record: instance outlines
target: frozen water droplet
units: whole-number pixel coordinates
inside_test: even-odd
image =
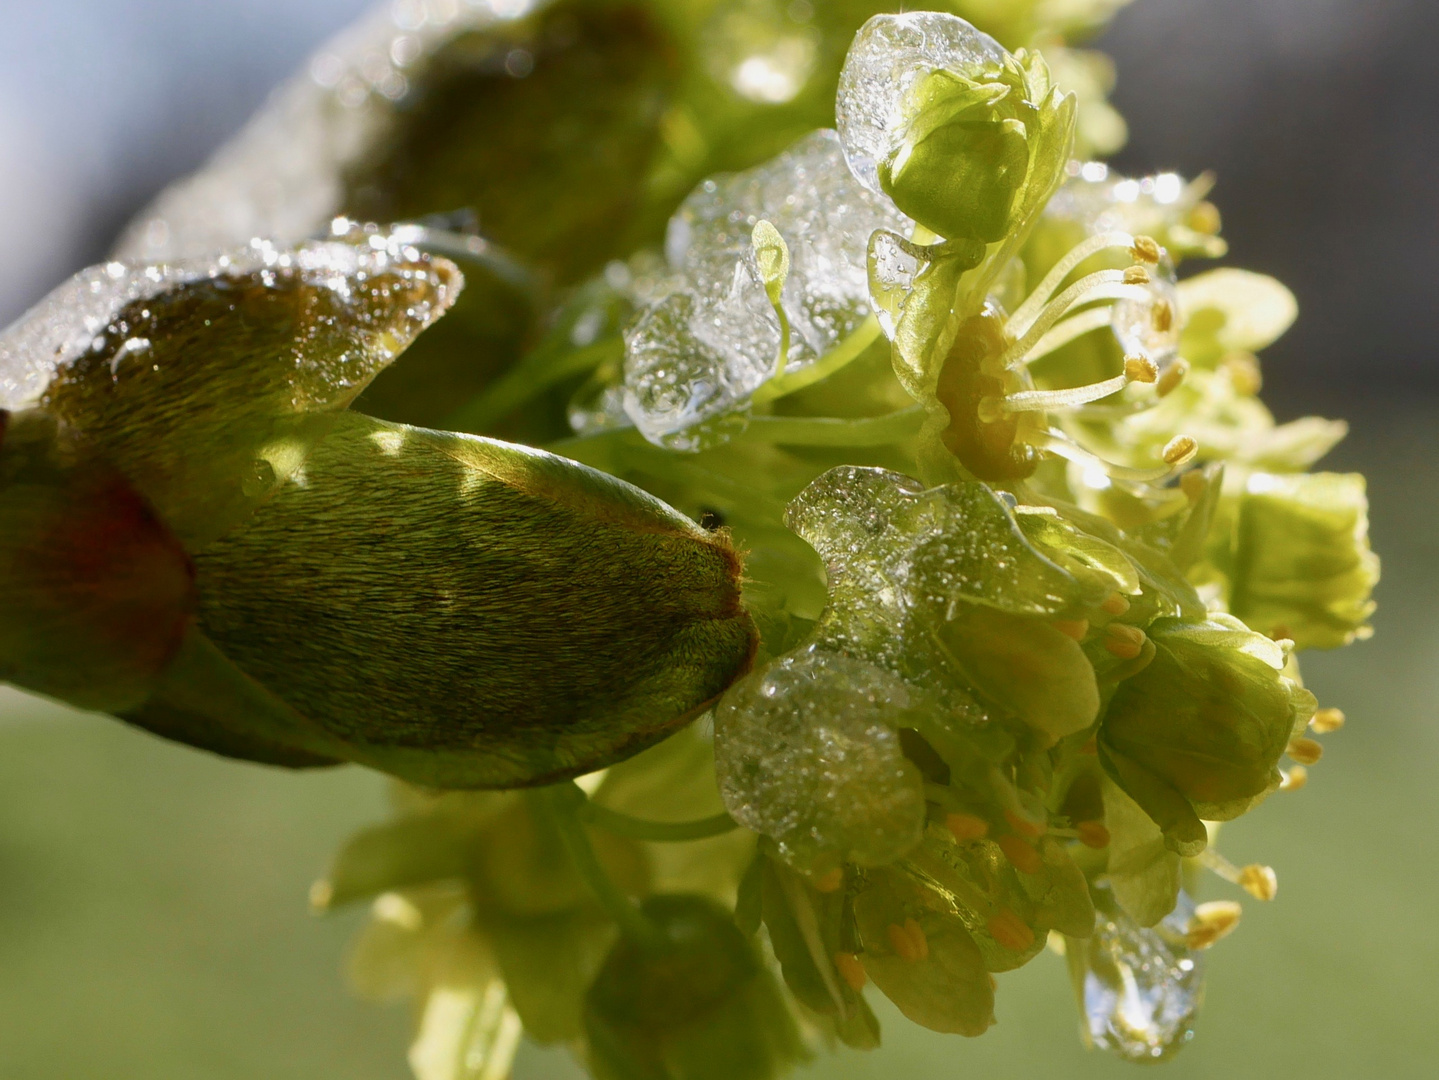
[[[864,190],[847,171],[835,132],[813,132],[790,149],[755,169],[706,181],[694,191],[671,219],[666,238],[666,259],[673,274],[667,294],[642,315],[626,335],[625,408],[646,438],[661,444],[706,442],[723,435],[725,424],[702,439],[683,434],[690,428],[738,409],[775,370],[781,329],[755,260],[751,237],[754,224],[762,218],[773,224],[788,245],[792,264],[780,299],[792,330],[786,370],[795,370],[815,361],[859,326],[869,312],[866,254],[869,238],[876,229],[906,230],[910,223],[887,199]]]
[[[715,713],[716,769],[727,808],[745,826],[775,838],[784,858],[805,871],[827,856],[872,866],[892,862],[920,841],[925,819],[925,803],[920,775],[904,758],[897,730],[911,701],[903,682],[872,665],[835,654],[808,650],[781,659],[763,673],[748,677],[726,693]]]
[[[931,255],[922,248],[890,232],[878,231],[871,238],[869,249],[869,261],[871,288],[871,303],[885,336],[893,339],[905,305],[914,287],[915,278],[931,263]]]
[[[1006,54],[997,41],[957,16],[933,12],[908,12],[900,15],[875,15],[860,30],[850,48],[840,77],[836,105],[837,125],[851,171],[871,192],[881,192],[876,166],[899,147],[907,119],[903,107],[914,84],[938,68],[972,76],[976,69],[1001,64]]]
[[[1085,1022],[1092,1042],[1128,1060],[1140,1062],[1157,1061],[1170,1057],[1191,1040],[1202,993],[1203,965],[1201,956],[1184,945],[1184,935],[1195,909],[1189,897],[1181,891],[1176,909],[1154,928],[1141,928],[1119,909],[1106,890],[1096,890],[1096,902],[1102,909],[1093,935],[1083,947],[1085,968],[1083,987]]]
[[[242,493],[248,497],[257,497],[269,491],[274,485],[277,479],[277,474],[272,464],[264,458],[259,458],[252,463],[249,473],[242,479]]]
[[[1145,288],[1150,294],[1150,300],[1121,299],[1114,304],[1111,317],[1111,327],[1124,353],[1141,353],[1162,364],[1177,355],[1182,322],[1173,264],[1166,253],[1159,266],[1151,270],[1149,283]]]

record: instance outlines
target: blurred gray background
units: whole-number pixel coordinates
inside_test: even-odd
[[[1275,905],[1248,904],[1240,931],[1211,954],[1210,998],[1194,1044],[1164,1071],[1180,1078],[1432,1076],[1439,1047],[1439,838],[1439,733],[1433,705],[1439,692],[1439,439],[1439,379],[1430,327],[1439,251],[1438,5],[1431,0],[1136,0],[1100,41],[1121,71],[1115,99],[1133,134],[1117,164],[1130,171],[1215,169],[1232,262],[1279,276],[1299,295],[1302,320],[1266,357],[1266,401],[1285,419],[1311,410],[1349,417],[1355,432],[1325,466],[1370,474],[1376,547],[1386,561],[1374,642],[1306,660],[1306,674],[1323,703],[1343,706],[1352,719],[1302,793],[1277,798],[1225,834],[1226,855],[1276,864],[1282,885]],[[0,689],[0,1077],[33,1080],[403,1079],[407,1014],[350,1001],[339,970],[354,918],[317,921],[306,915],[305,889],[344,834],[384,813],[382,782],[357,768],[303,777],[222,761]],[[364,0],[251,0],[233,5],[174,0],[7,1],[0,9],[0,202],[7,253],[0,261],[0,323],[7,322],[71,271],[102,258],[120,225],[166,181],[197,166],[318,43],[370,5]],[[825,1058],[811,1070],[817,1076],[1111,1077],[1132,1068],[1080,1049],[1061,962],[1047,955],[1001,982],[998,1028],[974,1043],[920,1034],[886,1010],[887,1047],[878,1055]],[[562,1056],[525,1050],[522,1077],[573,1076]]]

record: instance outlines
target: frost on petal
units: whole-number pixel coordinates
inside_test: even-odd
[[[455,299],[463,281],[452,263],[429,258],[376,232],[360,243],[322,242],[287,251],[262,243],[210,260],[143,266],[116,262],[86,270],[57,289],[0,337],[0,407],[39,406],[124,473],[191,550],[222,532],[300,470],[309,447],[324,433],[321,415],[341,410]]]
[[[782,326],[767,294],[752,238],[756,222],[768,220],[788,247],[791,263],[779,300],[792,331],[784,366],[792,371],[811,364],[854,331],[869,314],[867,246],[875,229],[907,230],[908,222],[885,197],[863,190],[845,168],[836,133],[819,130],[755,170],[706,180],[691,194],[669,222],[665,256],[675,275],[673,291],[640,317],[626,335],[625,407],[641,432],[654,443],[680,449],[695,449],[724,434],[715,432],[708,441],[685,432],[739,407],[776,371]]]
[[[395,102],[409,91],[414,64],[466,30],[483,30],[527,15],[535,5],[530,1],[472,0],[463,4],[405,3],[386,4],[330,41],[311,57],[306,69],[285,84],[235,138],[221,148],[199,172],[170,186],[131,224],[115,250],[118,258],[154,261],[199,256],[241,244],[258,235],[293,245],[318,231],[344,207],[346,173],[378,144],[395,112]]]
[[[865,187],[876,193],[882,191],[876,167],[900,146],[908,119],[904,108],[915,85],[937,68],[963,74],[1002,63],[1007,53],[997,41],[954,15],[922,11],[872,17],[859,31],[848,54],[840,77],[836,107],[837,125],[850,169]]]
[[[1088,942],[1070,941],[1076,956],[1070,963],[1079,965],[1085,1030],[1092,1043],[1130,1061],[1149,1062],[1167,1059],[1189,1042],[1202,996],[1204,959],[1183,942],[1194,908],[1188,897],[1181,892],[1176,909],[1152,929],[1142,928],[1115,906],[1106,889],[1098,892],[1103,911]]]
[[[926,815],[920,774],[903,756],[897,730],[912,702],[903,682],[869,664],[832,653],[810,650],[786,657],[733,687],[715,712],[716,765],[723,798],[731,814],[745,826],[775,839],[785,860],[805,871],[846,861],[879,866],[894,860],[920,841]]]

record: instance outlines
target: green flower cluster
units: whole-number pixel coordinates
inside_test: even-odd
[[[1191,1038],[1208,948],[1238,922],[1234,900],[1196,901],[1200,868],[1268,901],[1278,881],[1268,866],[1233,867],[1211,846],[1217,825],[1302,782],[1342,717],[1303,689],[1294,652],[1366,637],[1375,579],[1362,477],[1308,471],[1345,431],[1317,418],[1279,425],[1259,400],[1261,352],[1293,322],[1297,305],[1278,281],[1232,268],[1178,276],[1182,260],[1225,253],[1207,178],[1121,177],[1093,159],[1123,142],[1104,59],[1068,47],[1123,5],[1115,0],[950,0],[941,12],[883,14],[893,4],[752,0],[559,0],[546,4],[393,5],[326,51],[208,167],[166,193],[131,228],[118,261],[86,272],[0,338],[0,676],[226,755],[294,766],[353,760],[397,775],[394,818],[351,839],[311,895],[317,909],[372,903],[351,969],[361,994],[417,1001],[411,1064],[419,1080],[505,1077],[520,1036],[566,1045],[604,1080],[774,1078],[821,1044],[879,1045],[868,982],[916,1024],[975,1037],[992,1024],[996,979],[1050,947],[1065,955],[1089,1041],[1136,1061],[1165,1058]]]

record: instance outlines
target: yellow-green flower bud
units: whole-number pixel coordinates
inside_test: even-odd
[[[1334,648],[1371,633],[1366,621],[1376,606],[1370,596],[1379,576],[1379,560],[1369,546],[1365,483],[1362,475],[1329,473],[1282,475],[1252,474],[1239,501],[1232,556],[1229,604],[1233,613],[1248,623],[1294,641],[1298,647]]]
[[[608,956],[586,998],[585,1021],[590,1066],[598,1080],[764,1080],[781,1075],[803,1055],[795,1027],[774,980],[726,909],[697,896],[665,895],[647,899],[642,910],[657,932],[653,942],[622,938]]]
[[[1168,845],[1182,854],[1195,854],[1206,845],[1201,819],[1222,820],[1237,816],[1279,784],[1278,762],[1296,725],[1314,713],[1314,697],[1283,674],[1286,653],[1280,645],[1250,630],[1232,616],[1213,614],[1204,623],[1162,618],[1146,628],[1157,652],[1146,668],[1120,684],[1101,722],[1099,747],[1107,772],[1162,827]]]
[[[975,61],[964,70],[937,68],[911,86],[902,106],[905,123],[902,137],[889,155],[875,164],[881,186],[901,210],[932,231],[951,240],[970,239],[992,244],[1025,225],[1034,209],[1061,181],[1072,138],[1075,101],[1052,87],[1048,70],[1039,55],[1020,53],[992,66]]]

